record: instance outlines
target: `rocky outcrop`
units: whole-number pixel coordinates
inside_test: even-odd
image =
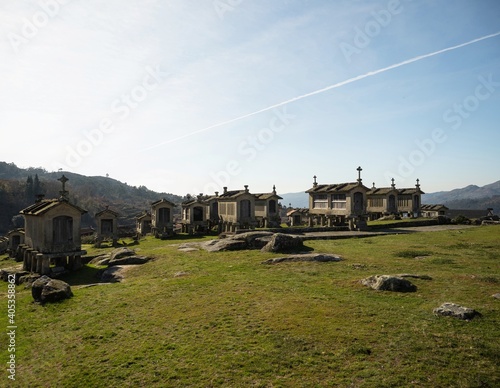
[[[227,238],[223,239],[217,240],[212,240],[202,245],[202,248],[210,252],[228,251],[249,249],[247,243],[243,240],[235,240],[231,238]]]
[[[406,292],[415,292],[417,289],[417,287],[405,278],[399,276],[387,275],[375,275],[362,280],[361,281],[362,284],[376,290],[383,291]]]
[[[42,276],[36,280],[32,284],[32,295],[35,301],[42,304],[50,302],[57,302],[69,298],[73,296],[70,286],[66,282],[48,277],[49,276]]]
[[[125,272],[130,268],[134,266],[132,265],[116,265],[118,266],[113,266],[106,269],[101,272],[100,277],[100,281],[106,283],[114,283],[123,281],[123,280],[125,276]]]
[[[286,262],[336,262],[344,260],[340,256],[328,254],[312,253],[302,254],[290,255],[285,257],[273,258],[262,262],[262,264],[276,264]]]
[[[101,255],[94,258],[88,263],[92,265],[103,266],[107,266],[110,260],[110,254],[103,254],[105,255]]]
[[[447,302],[436,308],[433,311],[434,314],[442,316],[449,316],[464,320],[470,320],[477,316],[481,316],[481,314],[475,310],[452,303]]]
[[[272,236],[270,240],[261,250],[263,252],[267,252],[280,253],[299,249],[303,247],[303,239],[299,236],[290,235],[279,233],[277,233]]]

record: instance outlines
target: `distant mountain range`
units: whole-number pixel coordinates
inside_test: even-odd
[[[466,187],[449,191],[442,191],[423,195],[422,200],[422,204],[443,204],[452,209],[482,209],[493,208],[496,214],[500,213],[500,181],[480,187],[475,185],[470,185]],[[282,204],[288,207],[291,203],[291,207],[298,208],[308,207],[308,195],[304,192],[296,192],[294,193],[279,194],[283,197]]]

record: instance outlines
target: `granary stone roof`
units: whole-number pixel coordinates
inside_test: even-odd
[[[117,217],[119,216],[119,213],[107,208],[101,211],[96,213],[95,216],[98,217],[106,213],[109,213],[114,216]]]
[[[426,211],[435,211],[444,210],[448,210],[449,208],[442,204],[426,204],[421,206],[421,210]]]
[[[151,218],[151,213],[150,213],[146,211],[141,214],[137,216],[136,215],[136,220],[140,220],[144,218],[149,218],[147,217]]]
[[[290,216],[296,213],[300,213],[304,215],[307,215],[309,211],[309,209],[307,208],[300,208],[298,209],[293,209],[289,210],[286,214],[288,216]]]
[[[370,188],[372,189],[368,190],[367,195],[386,195],[394,191],[398,192],[398,189],[396,189],[392,187],[383,187],[381,188]]]
[[[74,208],[82,214],[88,213],[87,211],[65,200],[57,199],[50,199],[48,200],[44,199],[31,205],[20,211],[21,214],[38,216],[43,214],[52,209],[63,204],[67,205]]]
[[[275,197],[278,199],[283,199],[283,198],[276,194],[277,193],[258,193],[253,195],[259,200],[265,200],[270,198]]]
[[[424,192],[419,189],[421,188],[400,188],[402,189],[398,189],[398,194],[402,195],[415,194],[425,194]]]
[[[350,183],[330,184],[318,184],[305,192],[308,193],[345,193],[349,192],[355,188],[360,187],[368,190],[367,187],[357,182],[348,182]]]
[[[241,195],[246,194],[250,194],[245,190],[234,190],[230,191],[226,191],[225,193],[220,194],[218,198],[222,199],[226,199],[235,198]]]
[[[168,204],[172,206],[174,206],[176,205],[172,202],[164,198],[161,199],[151,203],[152,207],[159,205],[163,203]]]

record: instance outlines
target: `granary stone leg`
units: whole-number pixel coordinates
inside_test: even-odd
[[[32,262],[31,255],[26,255],[24,250],[24,248],[22,253],[23,255],[23,270],[30,271],[31,271]]]
[[[82,266],[81,256],[77,255],[79,256],[71,256],[70,259],[72,262],[72,270],[77,270],[81,268]]]
[[[36,273],[41,274],[42,272],[43,265],[43,261],[42,257],[37,255],[36,258]]]
[[[333,225],[333,219],[332,217],[328,217],[327,222],[328,220],[328,227],[332,227]]]
[[[40,262],[41,262],[41,269],[40,274],[43,275],[50,275],[51,272],[50,267],[50,258],[46,257],[41,257],[37,260]]]
[[[23,263],[29,263],[29,267],[27,267],[27,270],[33,271],[33,262],[31,252],[34,250],[31,248],[25,248],[23,254]],[[36,264],[36,261],[35,262]]]
[[[313,227],[314,225],[313,217],[311,216],[310,216],[308,221],[309,227]]]
[[[321,227],[325,226],[325,218],[322,214],[320,217],[320,226],[323,226]]]

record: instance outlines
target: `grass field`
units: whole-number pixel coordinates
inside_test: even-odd
[[[93,282],[97,269],[89,266],[66,279],[72,286],[75,297],[60,303],[42,306],[32,303],[31,293],[22,286],[17,286],[16,381],[12,386],[29,387],[400,387],[500,387],[500,301],[491,295],[500,292],[500,227],[487,226],[461,230],[383,236],[359,239],[306,241],[306,245],[319,252],[340,254],[346,260],[335,263],[285,263],[263,266],[262,261],[279,255],[249,251],[210,253],[202,251],[185,253],[179,252],[176,245],[187,240],[143,240],[136,248],[139,254],[153,256],[155,260],[128,270],[125,282],[79,289],[78,284]],[[410,279],[419,289],[414,293],[377,292],[362,286],[358,281],[373,274],[412,273],[431,276],[432,280]],[[477,309],[483,316],[469,322],[434,316],[432,310],[446,301]],[[4,307],[8,284],[0,283]],[[8,326],[5,307],[0,319],[3,328]],[[0,386],[9,383],[6,370],[1,377]],[[108,250],[85,247],[92,254]],[[6,345],[1,348],[3,360],[8,358]],[[186,272],[186,276],[174,277],[177,272]],[[8,338],[2,334],[2,345]],[[4,267],[13,263],[0,262]]]

